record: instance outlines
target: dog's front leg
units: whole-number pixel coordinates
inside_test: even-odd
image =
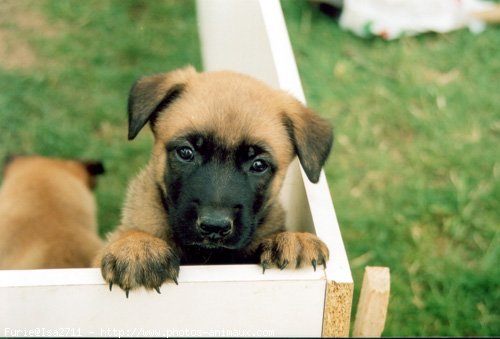
[[[312,265],[315,271],[317,265],[324,265],[326,268],[326,262],[329,257],[329,252],[327,246],[315,235],[310,233],[294,232],[280,232],[273,235],[266,237],[262,242],[260,247],[261,251],[260,258],[260,262],[263,268],[263,272],[270,267],[275,266],[281,269],[288,267],[297,268],[306,265]]]
[[[119,286],[126,292],[127,298],[129,290],[143,286],[148,289],[154,289],[160,294],[160,287],[166,280],[171,280],[177,283],[180,262],[179,257],[174,248],[162,239],[140,230],[130,229],[114,234],[112,238],[104,248],[98,258],[98,263],[101,268],[101,273],[111,289],[114,283]]]

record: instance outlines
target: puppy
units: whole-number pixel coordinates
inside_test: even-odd
[[[329,124],[298,101],[282,91],[276,90],[248,76],[227,71],[198,73],[191,66],[183,69],[139,79],[131,88],[128,103],[129,139],[133,139],[149,121],[155,140],[149,163],[130,184],[122,213],[121,224],[111,236],[98,259],[104,278],[110,285],[117,284],[126,291],[142,286],[159,291],[159,286],[166,280],[176,281],[180,264],[260,263],[264,269],[273,266],[281,268],[325,264],[328,258],[328,250],[324,243],[313,234],[285,232],[285,214],[278,197],[289,164],[297,155],[309,179],[313,182],[319,181],[320,171],[332,147],[333,135]]]
[[[15,156],[6,161],[3,183],[0,189],[0,269],[78,268],[91,266],[93,260],[102,245],[101,241],[97,234],[95,201],[91,190],[95,183],[95,176],[103,173],[104,169],[101,163],[53,159],[36,156]]]

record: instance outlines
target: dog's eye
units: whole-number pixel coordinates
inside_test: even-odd
[[[255,173],[262,173],[266,171],[269,167],[269,164],[265,161],[261,159],[256,159],[252,164],[249,170]]]
[[[194,153],[193,149],[187,146],[185,146],[178,148],[176,151],[178,157],[183,161],[192,161],[194,158]]]

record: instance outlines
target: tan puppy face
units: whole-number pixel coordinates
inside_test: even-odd
[[[287,94],[273,89],[250,77],[230,72],[197,73],[192,67],[168,73],[143,78],[133,86],[129,99],[129,138],[133,139],[148,120],[156,137],[152,160],[155,170],[155,181],[163,193],[165,206],[174,237],[181,245],[208,248],[242,249],[249,244],[256,230],[275,203],[289,164],[297,154],[311,182],[317,182],[323,164],[331,148],[332,136],[330,125]]]

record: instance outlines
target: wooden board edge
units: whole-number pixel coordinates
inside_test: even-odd
[[[269,268],[263,275],[261,266],[249,264],[247,265],[233,265],[181,266],[180,274],[178,279],[178,283],[230,282],[254,282],[279,281],[302,281],[325,280],[326,273],[322,268],[315,271],[310,267],[305,267],[297,269],[289,269],[281,270],[277,268]],[[106,285],[101,275],[100,269],[94,268],[82,268],[80,269],[51,269],[29,270],[0,270],[0,288],[9,287],[59,286],[80,285]]]
[[[327,281],[326,288],[324,309],[323,318],[322,337],[348,337],[349,335],[351,313],[354,283],[338,283],[334,281]]]
[[[382,335],[385,325],[387,314],[390,295],[390,269],[387,267],[373,267],[367,266],[364,273],[360,296],[357,307],[353,329],[353,337],[379,337]]]

